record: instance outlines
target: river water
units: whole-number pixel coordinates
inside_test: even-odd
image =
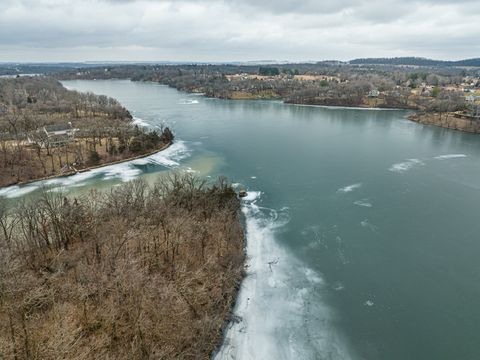
[[[104,190],[140,176],[152,181],[160,173],[170,169],[193,172],[212,178],[222,175],[250,190],[242,208],[246,216],[248,267],[235,310],[237,321],[229,327],[216,359],[480,359],[480,137],[414,123],[405,119],[406,111],[347,109],[298,106],[269,101],[227,101],[186,94],[158,84],[112,80],[108,81],[64,81],[68,88],[113,96],[129,109],[140,126],[171,126],[177,137],[176,143],[166,151],[142,160],[111,166],[66,178],[23,186],[0,189],[0,195],[14,201],[23,196],[35,196],[40,186],[47,185],[54,191],[61,188],[76,195],[94,186]]]

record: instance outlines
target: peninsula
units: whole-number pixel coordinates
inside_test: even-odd
[[[164,149],[173,141],[173,135],[169,128],[163,128],[158,131],[145,129],[135,125],[129,112],[114,99],[104,96],[67,90],[55,79],[42,76],[24,76],[20,77],[0,79],[0,186],[6,186],[54,176],[68,175],[91,168],[142,156]]]

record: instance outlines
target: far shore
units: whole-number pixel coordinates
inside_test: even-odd
[[[289,102],[282,102],[282,104],[296,106],[309,107],[313,107],[331,109],[338,109],[365,110],[376,110],[397,111],[415,111],[407,108],[381,107],[360,106],[332,105],[310,104],[295,103]]]

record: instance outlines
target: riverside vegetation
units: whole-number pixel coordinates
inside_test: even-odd
[[[137,180],[103,193],[93,192],[78,198],[68,198],[57,193],[45,192],[36,200],[22,201],[12,208],[0,201],[0,359],[208,359],[221,340],[222,332],[231,309],[243,271],[243,232],[240,220],[240,203],[232,187],[223,178],[210,185],[190,175],[162,176],[153,186]]]
[[[425,59],[405,58],[405,66],[400,59],[361,59],[347,63],[335,61],[310,64],[291,64],[260,66],[248,65],[125,65],[78,69],[63,71],[56,75],[62,79],[100,79],[125,78],[137,81],[150,81],[162,83],[183,91],[202,93],[209,97],[252,100],[257,99],[277,99],[294,104],[340,106],[375,108],[396,108],[416,110],[420,113],[411,120],[467,131],[479,132],[480,128],[476,124],[480,117],[480,71],[478,67],[458,67],[464,62],[454,63],[429,61]],[[446,122],[442,119],[454,117],[460,120]],[[474,66],[478,66],[479,62],[465,62]]]
[[[131,114],[114,99],[104,96],[67,90],[58,81],[48,77],[37,76],[0,79],[0,186],[24,182],[50,176],[70,174],[87,168],[127,159],[163,149],[173,141],[173,135],[167,127],[157,131],[147,131],[133,124]]]

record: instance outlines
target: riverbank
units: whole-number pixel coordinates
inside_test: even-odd
[[[449,129],[472,133],[480,133],[480,121],[471,118],[463,117],[457,115],[452,113],[416,113],[406,117],[410,120],[419,123],[428,125],[432,125]]]
[[[318,99],[310,101],[292,100],[284,100],[285,104],[312,106],[334,107],[343,108],[370,109],[377,109],[406,110],[417,110],[416,106],[409,106],[404,104],[398,103],[390,103],[370,101],[369,102],[359,101],[355,102],[347,101],[340,99],[325,98],[327,99]]]
[[[190,175],[173,175],[160,178],[152,187],[141,181],[133,181],[106,193],[94,193],[73,199],[46,192],[38,199],[0,213],[0,220],[11,219],[11,231],[0,234],[0,301],[0,353],[7,358],[27,359],[34,358],[118,358],[141,359],[149,358],[208,359],[221,341],[224,328],[229,318],[243,274],[244,252],[244,234],[241,219],[240,202],[231,186],[223,180],[210,185]]]
[[[164,144],[159,148],[150,152],[135,156],[127,157],[119,160],[115,160],[110,162],[106,162],[99,165],[85,167],[69,171],[64,173],[33,179],[26,181],[19,182],[13,183],[6,185],[0,185],[0,188],[9,186],[30,184],[38,181],[42,181],[47,180],[66,177],[100,168],[107,166],[114,165],[131,161],[147,157],[155,154],[165,150],[171,146],[173,142],[168,143]]]
[[[373,98],[363,97],[354,99],[334,98],[321,98],[293,99],[282,96],[273,90],[253,91],[240,90],[226,91],[222,92],[213,90],[207,91],[202,87],[189,87],[185,88],[176,86],[168,83],[159,83],[164,85],[168,86],[177,90],[192,94],[198,94],[208,98],[214,98],[226,100],[279,100],[286,104],[314,106],[324,106],[344,108],[384,109],[407,110],[417,110],[420,108],[414,103],[410,102],[400,101],[402,99],[395,99]],[[144,82],[149,82],[158,83],[150,80],[141,80]]]

